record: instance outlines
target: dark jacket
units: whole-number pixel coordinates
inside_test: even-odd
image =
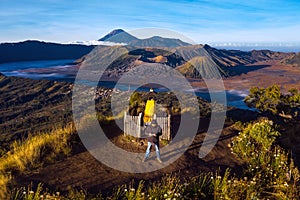
[[[163,135],[162,134],[162,131],[161,127],[157,124],[153,125],[152,123],[151,125],[147,126],[145,130],[145,134],[149,136],[148,139],[148,141],[152,143],[157,144],[159,143],[159,136]]]

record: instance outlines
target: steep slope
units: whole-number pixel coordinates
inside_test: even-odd
[[[276,51],[264,50],[252,50],[251,53],[253,59],[257,61],[263,61],[270,60],[279,61],[288,57],[294,53],[274,52]]]
[[[42,80],[33,80],[24,78],[10,77],[6,77],[0,73],[0,131],[0,140],[1,146],[0,151],[8,148],[11,140],[25,138],[28,133],[33,134],[39,131],[48,130],[54,125],[58,127],[71,121],[71,90],[72,84],[68,83]]]
[[[225,67],[231,67],[245,65],[261,61],[269,61],[267,60],[279,61],[291,55],[291,53],[276,52],[268,50],[256,50],[250,51],[230,50],[218,49],[208,46],[210,45],[205,45],[204,48],[218,65]]]
[[[139,39],[129,34],[123,30],[121,29],[115,29],[103,37],[98,40],[101,41],[107,41],[119,43],[123,43],[130,44],[135,41],[138,41]]]
[[[213,48],[208,45],[205,45],[203,48],[206,50],[215,62],[217,64],[224,67],[230,67],[234,66],[243,65],[255,62],[257,61],[253,59],[251,52],[245,52],[237,50],[221,50]]]
[[[184,64],[176,68],[178,71],[187,77],[192,78],[199,78],[197,79],[206,78],[217,78],[216,75],[217,77],[219,72],[221,76],[227,76],[227,74],[224,70],[219,67],[208,57],[202,56],[198,56],[200,57],[193,58],[191,61]],[[215,70],[217,69],[218,71]]]
[[[183,47],[179,47],[175,49],[175,55],[180,55],[183,59],[185,61],[184,64],[176,68],[178,70],[183,74],[188,77],[195,78],[204,78],[202,77],[209,78],[218,78],[216,77],[215,77],[219,72],[221,76],[227,76],[227,73],[225,68],[223,65],[219,65],[215,62],[211,56],[206,50],[203,45],[192,45],[194,46]]]
[[[282,63],[294,66],[300,67],[300,53],[294,53],[296,54],[292,54],[283,60]]]

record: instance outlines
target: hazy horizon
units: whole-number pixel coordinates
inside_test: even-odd
[[[300,42],[294,42],[296,43],[288,42],[208,42],[206,43],[200,43],[203,45],[207,44],[215,48],[221,49],[232,50],[250,51],[253,50],[269,50],[273,51],[290,52],[300,52]],[[93,45],[104,45],[108,46],[115,45],[126,45],[126,43],[117,43],[106,41],[91,40],[89,41],[76,41],[62,42],[50,41],[35,39],[24,39],[26,40],[0,42],[0,44],[9,43],[15,43],[27,41],[34,41],[49,42],[65,44],[72,44]],[[182,39],[182,38],[173,37],[171,38],[181,39],[181,40],[189,43],[189,41],[183,40]],[[150,38],[148,37],[143,37],[142,39],[146,38]],[[141,39],[141,37],[137,37],[135,34],[136,37]],[[192,43],[195,44],[201,44],[199,43]]]

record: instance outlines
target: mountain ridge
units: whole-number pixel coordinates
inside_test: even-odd
[[[40,41],[34,40],[27,40],[22,42],[14,43],[0,43],[0,63],[14,62],[25,61],[48,60],[71,59],[77,59],[89,53],[95,46],[92,45],[90,46],[75,44],[63,44],[47,42]]]
[[[121,43],[125,43],[132,46],[143,47],[172,47],[183,46],[187,46],[191,45],[191,44],[184,42],[179,39],[170,38],[166,38],[158,36],[153,36],[149,38],[144,39],[140,39],[132,35],[121,29],[115,29],[103,37],[98,40],[99,41],[107,41]]]
[[[296,53],[293,53],[289,56],[282,60],[282,63],[285,64],[291,65],[295,67],[300,67],[300,52]]]
[[[89,70],[97,70],[97,66],[102,62],[98,58],[106,57],[111,58],[114,52],[119,51],[115,48],[122,48],[118,50],[123,54],[118,58],[114,58],[114,61],[107,68],[104,75],[105,80],[116,80],[131,69],[140,65],[148,63],[158,63],[169,66],[180,71],[184,76],[191,78],[200,78],[204,75],[210,77],[216,74],[213,69],[217,69],[222,77],[227,77],[236,75],[236,70],[241,71],[247,70],[239,67],[250,65],[258,62],[271,61],[280,61],[287,55],[286,53],[274,52],[266,50],[258,51],[245,52],[237,50],[222,50],[216,49],[207,45],[192,45],[190,46],[181,46],[173,48],[138,47],[125,46],[100,48],[95,48],[92,57],[93,61],[89,58],[85,59],[95,64],[89,65]],[[82,66],[84,69],[85,65]]]

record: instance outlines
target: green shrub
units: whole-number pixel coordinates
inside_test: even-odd
[[[274,114],[278,113],[278,111],[277,107],[281,101],[280,97],[281,99],[280,87],[276,85],[275,85],[264,89],[266,88],[262,88],[254,87],[250,89],[249,94],[245,99],[244,101],[248,104],[248,106],[256,108],[261,111],[263,112],[267,111],[271,111]]]
[[[272,151],[272,146],[279,134],[280,133],[273,128],[273,122],[266,120],[264,120],[253,124],[249,124],[243,131],[239,133],[239,136],[235,137],[232,142],[232,149],[235,154],[241,159],[254,167],[259,167],[268,163],[269,156],[271,149]]]
[[[299,187],[298,183],[299,177],[299,172],[293,165],[293,161],[290,160],[286,152],[279,146],[275,144],[275,140],[280,134],[274,127],[272,121],[262,120],[256,123],[250,124],[232,141],[232,152],[239,158],[245,162],[244,178],[240,179],[233,178],[227,187],[231,188],[231,190],[236,191],[241,194],[244,198],[263,198],[261,197],[291,199],[299,195]],[[242,184],[246,187],[239,188]],[[234,196],[230,197],[234,199]]]
[[[280,86],[274,85],[269,87],[265,88],[254,87],[250,89],[249,94],[244,100],[249,107],[257,108],[259,111],[264,112],[270,112],[273,114],[282,114],[295,115],[294,110],[295,108],[299,108],[300,104],[300,94],[297,89],[293,88],[289,89],[289,93],[287,94],[282,94],[280,90]]]

